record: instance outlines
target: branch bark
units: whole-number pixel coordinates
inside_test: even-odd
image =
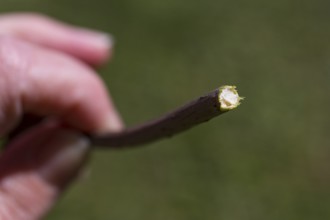
[[[194,126],[207,121],[232,109],[236,108],[240,103],[241,98],[238,95],[235,86],[223,86],[182,106],[175,110],[159,118],[143,124],[130,128],[118,133],[113,133],[101,136],[90,137],[93,145],[99,148],[116,148],[120,149],[125,148],[132,147],[152,142],[162,138],[169,137],[186,130]]]

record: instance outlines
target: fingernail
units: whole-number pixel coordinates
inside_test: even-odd
[[[109,133],[119,132],[123,130],[124,128],[124,124],[121,119],[117,113],[113,113],[105,120],[104,121],[103,125],[96,131],[95,135],[101,135]]]
[[[55,134],[49,141],[45,146],[45,150],[40,151],[40,155],[41,164],[39,170],[40,174],[45,180],[54,185],[60,187],[64,187],[73,179],[78,175],[80,169],[86,161],[88,157],[89,153],[89,142],[87,138],[76,132],[69,130],[62,130]]]
[[[93,37],[96,39],[95,41],[99,42],[100,45],[107,45],[108,48],[112,48],[113,47],[115,42],[114,41],[114,37],[111,35],[107,33],[104,33],[98,32],[96,33],[95,33]]]
[[[107,48],[113,48],[115,42],[114,37],[110,34],[102,32],[94,31],[87,29],[78,29],[78,31],[77,32],[80,37],[80,39],[78,40],[84,41],[88,44],[94,44],[95,47],[102,48],[106,47]]]

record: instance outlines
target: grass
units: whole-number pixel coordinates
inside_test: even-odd
[[[330,128],[330,86],[330,52],[329,2],[321,0],[299,2],[291,0],[268,1],[254,0],[248,1],[208,0],[200,1],[170,0],[166,1],[154,0],[91,1],[83,0],[5,0],[0,3],[2,12],[25,10],[39,11],[72,23],[90,27],[113,33],[117,40],[116,55],[113,62],[100,71],[107,83],[115,100],[127,123],[131,125],[159,115],[191,98],[225,84],[236,84],[241,95],[247,98],[238,109],[177,137],[150,145],[146,148],[124,152],[104,151],[95,152],[91,165],[91,177],[70,189],[49,217],[50,220],[62,219],[171,220],[175,219],[186,220],[216,220],[281,219],[285,220],[330,219],[330,188],[330,140],[328,132]]]

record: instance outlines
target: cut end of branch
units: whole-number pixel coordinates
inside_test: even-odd
[[[239,96],[239,95],[236,89],[236,86],[231,86],[227,85],[219,88],[219,95],[220,109],[223,111],[228,111],[233,109],[240,105],[240,102],[243,98]]]

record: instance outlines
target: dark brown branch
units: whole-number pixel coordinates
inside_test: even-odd
[[[219,95],[223,90],[225,88],[229,88],[236,92],[235,87],[230,86],[226,86],[215,90],[206,95],[194,100],[172,112],[157,119],[135,127],[129,128],[121,132],[109,134],[97,137],[91,137],[92,144],[98,147],[109,148],[126,148],[151,142],[166,137],[170,137],[178,133],[188,129],[196,125],[207,121],[225,112],[238,106],[240,98],[239,98],[237,92],[238,101],[235,106],[223,107],[223,103],[220,102]]]

